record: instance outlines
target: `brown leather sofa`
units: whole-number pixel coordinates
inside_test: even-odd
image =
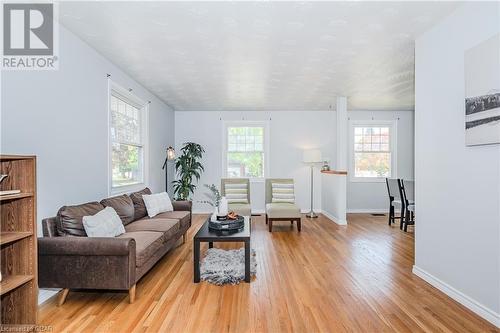
[[[153,218],[148,218],[142,195],[152,193],[147,189],[127,195],[104,199],[100,202],[94,202],[73,206],[65,206],[59,209],[58,216],[42,219],[43,237],[38,239],[38,261],[39,273],[38,282],[40,288],[63,288],[58,301],[59,305],[63,304],[70,289],[96,289],[129,290],[129,302],[134,303],[136,283],[183,237],[184,243],[187,230],[191,225],[191,214],[192,204],[188,201],[173,201],[174,211],[161,213]],[[87,237],[82,222],[83,216],[93,215],[107,206],[113,207],[121,218],[126,232],[118,237]]]

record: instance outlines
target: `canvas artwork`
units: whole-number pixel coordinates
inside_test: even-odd
[[[496,144],[500,143],[500,34],[491,38],[466,51],[464,60],[465,70],[465,140],[467,146],[492,144]]]

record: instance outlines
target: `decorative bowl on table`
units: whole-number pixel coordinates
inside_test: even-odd
[[[209,228],[213,230],[222,231],[228,230],[235,231],[240,229],[244,227],[244,217],[242,216],[237,216],[233,219],[229,218],[229,217],[222,221],[218,220],[219,221],[214,221],[210,220],[209,223]]]

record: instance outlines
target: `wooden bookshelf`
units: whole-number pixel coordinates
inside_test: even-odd
[[[13,190],[20,190],[21,192],[15,194],[0,196],[0,265],[2,277],[0,284],[1,306],[1,324],[36,324],[37,316],[37,300],[38,296],[37,275],[36,188],[36,156],[0,155],[0,173],[9,175],[0,184],[0,191]]]

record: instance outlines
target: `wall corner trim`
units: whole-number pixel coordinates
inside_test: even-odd
[[[322,214],[329,219],[335,223],[339,225],[347,225],[347,221],[346,220],[342,220],[335,216],[323,210],[321,213]]]
[[[415,265],[414,265],[412,270],[413,274],[414,274],[428,283],[441,291],[448,296],[464,306],[481,317],[497,327],[500,328],[500,313],[496,313],[492,310],[458,290],[448,284],[422,269]]]

